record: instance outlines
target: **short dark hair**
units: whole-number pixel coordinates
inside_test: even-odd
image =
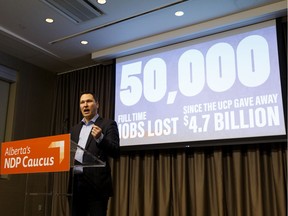
[[[80,93],[80,97],[84,94],[91,94],[96,102],[98,102],[98,97],[97,96],[93,91],[89,90],[85,90]]]

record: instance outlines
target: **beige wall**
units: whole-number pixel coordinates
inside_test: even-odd
[[[0,54],[0,65],[13,69],[17,72],[15,108],[12,135],[12,139],[15,140],[38,137],[44,136],[48,136],[50,131],[51,121],[53,102],[54,86],[56,75],[52,73],[1,53]],[[24,215],[25,185],[26,187],[26,175],[9,175],[7,180],[0,179],[0,215],[7,216],[19,216]],[[38,215],[44,215],[40,211]]]

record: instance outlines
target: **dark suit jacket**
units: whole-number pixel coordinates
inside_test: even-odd
[[[83,172],[84,178],[87,183],[88,184],[93,187],[98,194],[104,196],[109,196],[108,197],[113,195],[113,190],[111,173],[111,169],[109,164],[108,157],[116,158],[119,154],[119,136],[118,129],[117,125],[115,121],[108,119],[104,119],[99,116],[94,124],[102,128],[102,132],[104,136],[103,140],[98,144],[91,134],[90,134],[85,147],[86,150],[94,155],[98,158],[106,162],[106,167],[87,167],[83,168]],[[74,126],[71,130],[71,139],[78,144],[79,136],[83,124],[81,121],[80,123]],[[90,156],[84,154],[83,158],[83,162],[88,161]]]

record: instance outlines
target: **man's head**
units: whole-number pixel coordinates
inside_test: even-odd
[[[97,114],[99,106],[98,99],[94,96],[93,92],[87,91],[83,92],[82,91],[80,98],[80,110],[86,122],[90,121],[93,117]]]

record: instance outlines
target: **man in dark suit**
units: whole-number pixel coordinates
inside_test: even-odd
[[[106,165],[102,167],[81,167],[74,168],[73,187],[73,199],[72,204],[73,208],[73,216],[106,216],[107,208],[109,199],[113,194],[113,190],[111,173],[111,169],[108,161],[108,157],[116,158],[119,154],[119,136],[117,124],[114,120],[106,119],[101,118],[98,113],[99,103],[97,98],[92,92],[86,91],[81,94],[80,99],[80,108],[83,118],[80,123],[74,126],[71,131],[71,140],[78,144],[81,148],[78,148],[75,155],[75,164],[86,164],[91,162],[91,158],[90,153],[102,161],[106,163]],[[89,154],[83,152],[82,148],[86,150]]]

